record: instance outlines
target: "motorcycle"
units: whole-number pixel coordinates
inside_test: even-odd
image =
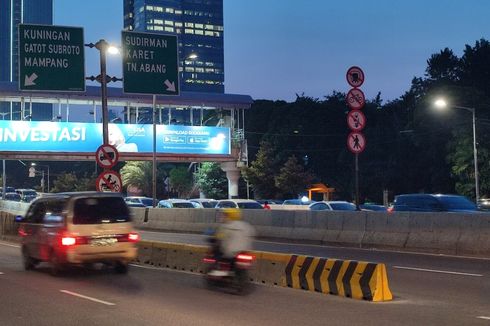
[[[247,252],[238,253],[233,259],[223,259],[217,260],[213,251],[211,250],[206,257],[203,258],[203,262],[206,266],[204,277],[206,283],[209,288],[225,288],[234,290],[238,294],[247,294],[250,288],[249,270],[254,266],[255,260],[254,256]]]

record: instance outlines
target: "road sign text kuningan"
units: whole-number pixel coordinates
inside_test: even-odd
[[[125,93],[149,94],[162,95],[179,95],[178,55],[177,40],[177,36],[158,34],[132,32],[122,31],[123,61],[123,76],[124,84],[123,88]]]
[[[37,25],[19,24],[19,90],[47,91],[85,91],[84,50],[84,46],[83,29],[78,27],[68,27],[45,25]]]

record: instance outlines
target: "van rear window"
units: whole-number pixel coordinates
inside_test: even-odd
[[[87,198],[81,198],[76,200],[74,204],[74,213],[73,224],[93,224],[116,223],[121,223],[130,221],[129,210],[122,197],[89,197]]]

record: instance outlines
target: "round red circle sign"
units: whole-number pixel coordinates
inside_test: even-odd
[[[96,161],[98,165],[102,168],[107,169],[114,167],[117,163],[119,159],[119,154],[115,146],[113,146],[109,144],[102,144],[96,151]]]
[[[350,110],[347,116],[347,123],[349,127],[352,131],[359,131],[363,130],[366,124],[366,118],[362,111],[358,110]]]
[[[354,110],[357,109],[361,109],[364,107],[365,103],[365,98],[364,94],[361,90],[356,88],[352,88],[348,93],[346,97],[346,100],[349,107]]]
[[[346,74],[346,78],[349,85],[356,88],[361,86],[363,83],[365,78],[364,73],[361,68],[360,68],[356,66],[351,66],[348,70]]]
[[[364,151],[366,144],[366,140],[363,134],[359,132],[351,132],[348,136],[347,140],[347,144],[348,148],[352,153],[357,154],[358,154]]]

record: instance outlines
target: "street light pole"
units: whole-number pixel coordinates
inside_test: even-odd
[[[457,109],[462,109],[468,111],[472,113],[472,118],[473,140],[473,149],[474,169],[475,177],[474,175],[475,187],[475,201],[477,205],[480,197],[479,190],[479,182],[478,159],[477,149],[476,132],[476,112],[475,108],[463,107],[465,106],[450,105]],[[447,107],[448,105],[444,99],[438,99],[435,103],[436,107],[443,108]]]
[[[109,119],[107,99],[107,83],[113,81],[120,81],[123,79],[108,76],[106,70],[106,52],[110,52],[111,54],[118,53],[118,49],[116,47],[112,46],[106,41],[103,38],[94,44],[93,43],[85,44],[85,46],[99,50],[100,56],[100,73],[97,77],[91,76],[85,78],[92,81],[95,80],[101,84],[101,99],[103,138],[103,144],[109,144],[109,134],[108,127]]]
[[[108,134],[108,117],[107,94],[107,85],[106,62],[106,51],[108,47],[108,43],[102,39],[95,44],[95,47],[99,50],[100,56],[100,74],[101,94],[102,99],[101,101],[102,113],[103,135],[103,144],[109,144]]]

